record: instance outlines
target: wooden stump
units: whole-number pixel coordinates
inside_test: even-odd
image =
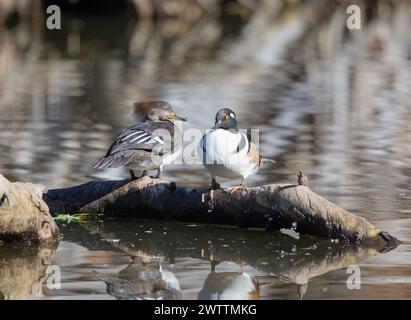
[[[59,234],[58,228],[49,212],[47,204],[42,200],[43,186],[29,183],[12,183],[0,174],[0,240],[5,241],[40,241],[57,238]]]

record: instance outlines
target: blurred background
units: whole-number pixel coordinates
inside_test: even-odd
[[[169,100],[178,114],[189,119],[184,128],[208,128],[212,126],[215,112],[223,106],[236,110],[241,128],[259,128],[261,153],[276,160],[277,164],[262,168],[259,174],[249,179],[248,185],[281,182],[295,183],[298,169],[303,169],[313,190],[339,205],[360,215],[403,240],[409,241],[411,232],[411,2],[407,0],[354,0],[361,9],[362,30],[347,30],[347,7],[354,1],[320,0],[126,0],[82,0],[58,1],[62,17],[61,30],[48,30],[46,9],[54,1],[0,0],[0,172],[9,179],[42,183],[48,188],[67,186],[95,179],[115,179],[129,177],[126,169],[97,171],[92,168],[93,161],[105,152],[115,135],[132,123],[131,108],[133,102],[156,99]],[[410,245],[405,245],[372,261],[368,267],[377,272],[373,281],[380,284],[392,270],[406,297],[411,298],[411,274],[403,268],[411,261]],[[175,166],[166,169],[165,177],[186,184],[209,184],[209,176],[202,167]],[[395,296],[398,286],[386,288],[386,297]]]

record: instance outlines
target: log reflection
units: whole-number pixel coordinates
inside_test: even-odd
[[[120,287],[133,287],[130,292],[132,297],[143,298],[142,293],[152,298],[176,299],[182,296],[176,290],[168,292],[162,291],[165,287],[158,284],[161,277],[161,266],[178,268],[179,258],[192,258],[210,261],[210,273],[204,283],[198,297],[202,299],[258,299],[261,287],[280,282],[297,284],[296,298],[303,298],[311,278],[322,276],[330,272],[363,262],[370,257],[378,255],[383,248],[352,246],[306,237],[297,240],[279,233],[269,234],[263,232],[228,228],[223,230],[212,226],[191,226],[175,223],[153,223],[144,221],[144,225],[135,224],[138,232],[130,232],[129,224],[125,233],[125,223],[118,222],[92,223],[78,225],[65,233],[65,239],[69,241],[87,243],[90,249],[121,251],[129,255],[132,261],[129,266],[109,280],[102,278],[110,287],[111,283],[121,281]],[[224,262],[234,263],[236,270],[232,272],[223,272],[218,265]],[[252,274],[244,268],[252,268]],[[171,277],[177,279],[177,272]],[[84,242],[85,235],[90,238]]]
[[[50,265],[57,247],[56,242],[50,242],[39,245],[7,244],[6,243],[0,244],[0,299],[11,300],[21,299],[38,298],[43,296],[43,285],[48,277],[48,268]]]

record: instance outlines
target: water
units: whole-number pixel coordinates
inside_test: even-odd
[[[99,16],[71,14],[64,16],[62,31],[47,31],[24,20],[13,28],[0,30],[0,170],[8,179],[41,183],[48,188],[68,186],[96,179],[120,179],[128,176],[126,169],[95,171],[90,165],[109,145],[114,135],[132,122],[130,107],[135,100],[163,99],[171,102],[177,112],[189,119],[184,128],[207,128],[212,125],[215,112],[226,105],[236,110],[241,128],[259,128],[261,153],[278,161],[276,165],[265,167],[247,181],[248,186],[277,182],[295,182],[298,169],[303,169],[309,180],[311,189],[401,239],[404,243],[393,251],[381,254],[372,249],[347,247],[324,240],[303,237],[297,240],[285,235],[210,226],[144,221],[106,221],[102,224],[60,224],[64,238],[57,247],[36,248],[19,245],[0,244],[0,288],[5,298],[80,299],[150,298],[193,299],[200,297],[280,299],[318,299],[411,298],[411,215],[411,102],[411,39],[409,35],[411,7],[405,3],[375,17],[360,31],[347,34],[343,26],[344,10],[325,7],[320,0],[317,4],[285,9],[275,6],[256,11],[249,21],[227,16],[222,19],[207,17],[194,21],[167,20],[155,22],[137,21],[128,13],[117,13],[109,20]],[[166,169],[165,178],[187,185],[207,185],[210,181],[204,168],[177,165]],[[48,289],[46,268],[48,264],[61,267],[62,289]],[[361,290],[347,289],[347,266],[357,264],[361,271]],[[121,289],[107,292],[107,283]],[[237,181],[224,180],[222,185],[229,186]]]

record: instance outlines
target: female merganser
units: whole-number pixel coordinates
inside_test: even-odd
[[[127,167],[130,170],[131,178],[136,179],[134,170],[143,170],[143,176],[147,175],[148,170],[157,170],[157,178],[160,178],[163,165],[171,163],[175,159],[181,151],[182,147],[181,133],[176,127],[172,121],[177,120],[186,121],[185,119],[178,116],[174,113],[172,107],[168,102],[162,101],[151,101],[151,102],[134,103],[134,114],[138,117],[139,123],[125,129],[114,141],[105,155],[95,162],[93,167],[98,169],[107,168]]]

